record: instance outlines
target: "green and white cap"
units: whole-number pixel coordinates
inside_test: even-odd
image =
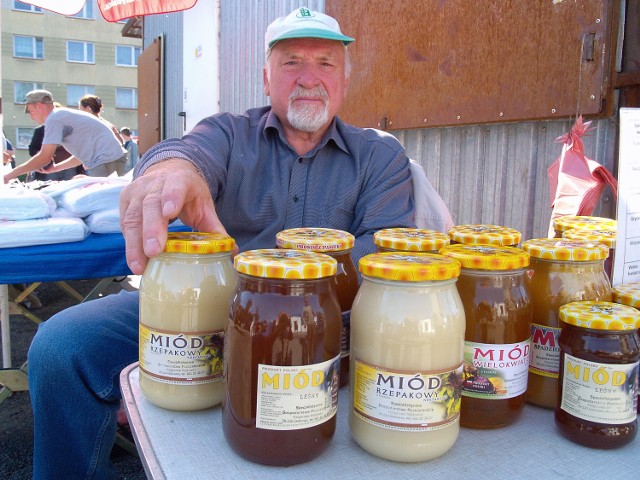
[[[311,10],[305,7],[300,7],[293,11],[285,17],[279,17],[268,26],[265,36],[265,44],[267,49],[272,47],[276,42],[287,39],[298,38],[317,38],[342,41],[345,46],[354,41],[355,39],[342,34],[339,24],[334,18],[325,14]]]

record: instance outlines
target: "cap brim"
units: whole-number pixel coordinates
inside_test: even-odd
[[[268,46],[272,47],[276,42],[287,39],[300,38],[314,38],[334,40],[341,41],[345,46],[355,41],[355,39],[341,34],[321,29],[298,29],[293,31],[285,33],[270,41]]]

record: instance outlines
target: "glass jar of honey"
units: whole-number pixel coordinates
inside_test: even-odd
[[[527,386],[527,373],[529,365],[532,305],[525,279],[525,272],[529,262],[529,255],[519,248],[484,245],[455,245],[442,248],[441,254],[461,261],[462,269],[456,285],[463,303],[466,320],[465,347],[462,392],[461,426],[475,428],[497,428],[513,423],[520,415],[524,406]]]
[[[602,243],[609,248],[609,254],[604,261],[604,270],[611,281],[612,276],[612,269],[613,265],[617,234],[615,230],[592,229],[586,230],[575,228],[563,232],[562,237],[568,240],[575,240]]]
[[[223,345],[230,300],[236,286],[237,276],[231,261],[231,253],[235,246],[234,240],[226,235],[194,232],[169,232],[164,253],[149,260],[141,279],[139,291],[140,304],[139,347],[140,388],[145,397],[154,405],[173,410],[196,410],[208,408],[221,403],[223,396]]]
[[[266,249],[243,252],[234,258],[234,265],[239,275],[238,285],[232,299],[225,336],[225,371],[226,393],[222,409],[222,425],[225,438],[234,451],[248,460],[263,464],[284,466],[302,463],[317,457],[329,444],[335,432],[340,366],[341,314],[333,282],[337,269],[337,261],[326,254],[287,249]]]
[[[452,244],[484,245],[507,246],[517,247],[521,239],[521,233],[513,228],[495,225],[485,224],[470,224],[466,225],[458,225],[453,227],[448,231],[448,235]]]
[[[337,271],[334,280],[338,300],[342,313],[341,358],[340,383],[341,387],[348,384],[349,378],[350,315],[353,301],[358,291],[358,275],[350,253],[353,247],[355,239],[353,235],[345,231],[323,228],[294,228],[279,232],[276,236],[276,243],[278,248],[295,249],[323,253],[332,257],[338,262]]]
[[[441,232],[434,230],[411,228],[390,228],[377,231],[374,234],[374,242],[379,252],[397,251],[410,252],[438,253],[441,248],[450,244],[450,238]]]
[[[640,313],[632,307],[610,302],[583,301],[570,303],[560,307],[561,333],[559,338],[561,351],[560,364],[560,388],[555,414],[556,424],[563,435],[572,441],[593,448],[611,449],[623,446],[631,442],[637,434],[637,408],[638,368],[640,361],[640,339],[637,332],[640,327]]]
[[[564,232],[574,229],[583,230],[589,230],[594,229],[606,231],[617,231],[617,221],[613,219],[603,217],[589,216],[563,215],[565,216],[555,217],[552,222],[556,238],[562,238]]]
[[[560,333],[559,310],[562,305],[579,300],[611,300],[611,288],[609,280],[604,270],[604,260],[608,254],[608,247],[599,243],[552,238],[528,239],[521,247],[530,254],[530,264],[527,276],[527,282],[533,304],[532,349],[530,363],[527,402],[549,409],[555,408],[557,398],[560,352],[558,337]]]
[[[395,252],[383,252],[367,255],[360,260],[359,267],[363,280],[352,310],[351,367],[349,425],[353,438],[366,451],[381,458],[401,462],[425,461],[444,454],[452,447],[458,437],[461,396],[461,381],[465,323],[463,308],[455,284],[460,268],[460,262],[434,254]]]
[[[640,282],[635,282],[637,283],[620,284],[613,287],[612,292],[612,301],[621,304],[629,306],[640,310]],[[637,408],[640,413],[640,400],[639,398]],[[640,386],[638,392],[640,396]],[[640,330],[638,332],[640,335]]]

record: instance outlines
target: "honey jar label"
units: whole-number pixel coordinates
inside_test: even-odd
[[[386,429],[402,431],[430,431],[447,427],[457,420],[460,413],[462,364],[452,370],[427,372],[423,371],[400,371],[369,364],[357,359],[355,363],[353,394],[353,407],[355,412],[363,421]]]
[[[563,360],[563,376],[561,384],[561,403],[560,408],[571,415],[587,421],[606,424],[625,424],[635,421],[637,416],[638,369],[639,362],[628,364],[605,364],[589,361],[565,354]]]
[[[560,358],[560,349],[558,341],[561,330],[560,328],[549,327],[536,324],[532,324],[532,345],[529,372],[546,377],[553,378],[558,378],[559,374]]]
[[[464,366],[462,377],[462,395],[471,397],[486,399],[503,399],[515,397],[524,394],[527,388],[529,363],[530,363],[530,338],[526,341],[510,344],[487,344],[465,341]]]
[[[332,359],[321,363],[298,366],[278,366],[262,364],[258,365],[257,399],[256,412],[256,427],[271,430],[294,430],[307,428],[321,424],[333,417],[337,412],[338,391],[339,387],[340,355]]]
[[[222,330],[218,331],[187,333],[151,329],[143,324],[139,325],[139,367],[141,372],[155,381],[162,383],[179,385],[208,383],[222,380],[223,372],[223,352],[224,334]]]

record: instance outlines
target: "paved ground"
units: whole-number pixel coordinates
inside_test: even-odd
[[[0,405],[0,480],[28,480],[32,478],[33,421],[30,403],[29,392],[16,392]],[[28,348],[38,326],[22,315],[11,315],[12,366],[21,366],[26,360]],[[45,320],[55,313],[75,303],[74,299],[54,284],[43,284],[36,292],[43,306],[32,310],[32,312]],[[133,480],[146,478],[139,458],[116,446],[112,453],[112,459],[118,471],[118,478]],[[135,277],[116,282],[107,288],[106,293],[115,293],[123,288],[130,289],[137,287]],[[67,282],[81,293],[87,295],[98,282],[93,280]]]

